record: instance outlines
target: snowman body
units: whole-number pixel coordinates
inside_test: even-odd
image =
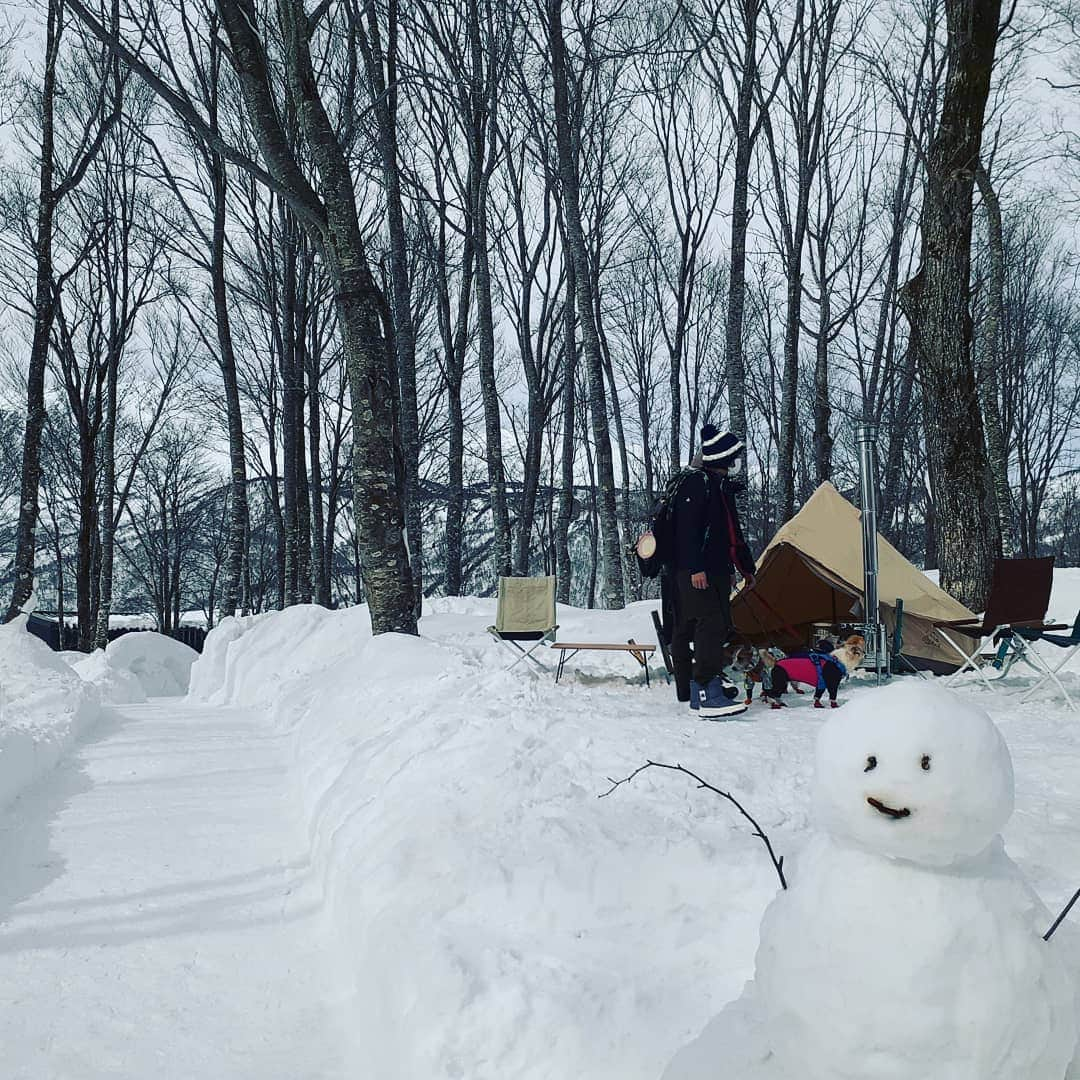
[[[754,977],[739,1000],[728,1007],[668,1066],[667,1080],[1065,1080],[1078,1043],[1075,974],[1066,968],[1059,942],[1042,940],[1051,918],[1005,850],[999,834],[1013,811],[1013,776],[1010,752],[985,712],[951,693],[923,684],[898,685],[867,693],[824,725],[817,740],[814,797],[816,831],[790,867],[788,889],[779,893],[763,915]]]
[[[1077,1043],[1072,983],[1055,950],[1039,936],[1049,922],[1046,913],[999,842],[961,867],[923,867],[864,852],[821,834],[811,841],[793,868],[791,889],[776,898],[763,919],[755,976],[756,994],[780,1074],[815,1080],[1063,1080]]]

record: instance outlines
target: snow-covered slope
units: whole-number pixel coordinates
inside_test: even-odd
[[[28,632],[26,615],[19,617],[0,627],[0,807],[4,806],[55,764],[78,736],[94,723],[99,714],[100,700],[97,687],[85,682],[41,640]]]
[[[307,814],[313,869],[321,882],[340,988],[355,1019],[355,1040],[369,1073],[386,1080],[656,1078],[677,1049],[738,993],[752,971],[760,917],[778,885],[760,841],[729,804],[678,775],[651,769],[603,800],[597,797],[647,759],[683,764],[743,801],[783,853],[795,853],[806,839],[813,740],[821,720],[802,698],[780,715],[753,708],[747,721],[711,724],[695,721],[662,680],[647,691],[632,660],[619,655],[580,655],[561,684],[505,668],[513,656],[484,632],[495,616],[491,600],[429,601],[420,639],[389,635],[372,640],[365,609],[328,612],[310,606],[221,624],[192,670],[191,702],[255,705],[293,741],[296,783]],[[1009,849],[1054,911],[1080,880],[1080,728],[1049,694],[1025,705],[972,688],[993,709],[1017,763],[1017,811],[1005,834]],[[587,640],[652,641],[648,603],[617,613],[559,609],[560,636]],[[840,696],[873,693],[873,684],[846,687]],[[1027,686],[1018,676],[1004,690]]]

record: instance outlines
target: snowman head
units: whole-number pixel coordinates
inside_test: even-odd
[[[819,822],[835,838],[885,856],[933,866],[945,866],[981,853],[1005,824],[1013,811],[1014,790],[1012,764],[1007,745],[985,711],[948,691],[922,683],[896,684],[860,696],[823,726],[817,741],[814,804]]]

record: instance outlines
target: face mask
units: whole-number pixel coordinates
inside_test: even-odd
[[[742,459],[737,459],[728,467],[728,476],[730,477],[737,476],[742,470]]]

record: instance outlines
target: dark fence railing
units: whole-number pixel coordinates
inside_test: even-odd
[[[55,651],[76,651],[78,647],[78,630],[74,627],[66,625],[62,628],[56,620],[52,620],[33,613],[28,620],[28,630],[42,640]],[[183,626],[168,632],[168,636],[185,644],[201,654],[207,634],[207,629],[197,626]],[[154,625],[134,627],[123,627],[111,629],[108,636],[110,642],[128,633],[155,629]]]

